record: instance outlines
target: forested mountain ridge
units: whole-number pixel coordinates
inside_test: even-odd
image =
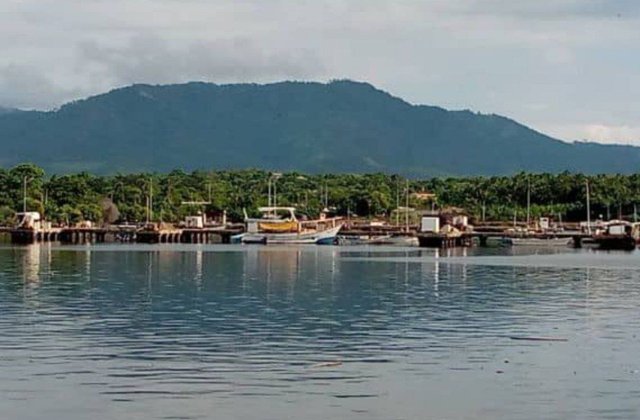
[[[348,81],[326,83],[284,82],[264,85],[252,84],[219,85],[199,82],[164,86],[134,85],[70,103],[50,112],[31,111],[0,113],[0,166],[7,167],[26,161],[37,163],[52,174],[85,170],[101,174],[146,170],[256,168],[281,171],[294,170],[316,173],[341,172],[387,172],[416,177],[446,175],[501,175],[524,171],[539,172],[632,173],[640,169],[640,148],[589,143],[566,143],[537,132],[505,117],[479,114],[468,111],[448,111],[439,107],[410,104],[368,84]]]

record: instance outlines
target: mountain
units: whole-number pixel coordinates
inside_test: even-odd
[[[435,106],[413,105],[364,83],[348,81],[327,83],[287,82],[262,85],[252,84],[221,85],[202,83],[157,86],[135,85],[67,104],[51,112],[26,111],[0,114],[0,144],[5,152],[0,155],[0,166],[6,167],[25,161],[35,162],[50,172],[90,171],[101,174],[145,170],[255,168],[312,172],[392,172],[410,176],[507,174],[523,171],[635,172],[640,166],[640,148],[589,143],[566,143],[537,132],[505,117],[479,114],[468,111],[449,111]]]

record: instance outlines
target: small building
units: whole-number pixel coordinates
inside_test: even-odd
[[[439,233],[440,229],[440,216],[423,216],[421,219],[420,232],[425,233]]]
[[[38,230],[42,229],[42,223],[41,216],[39,212],[20,212],[16,214],[17,220],[16,229],[23,229]]]
[[[541,230],[549,230],[551,226],[550,223],[550,219],[547,217],[540,217],[538,222],[540,231]]]
[[[187,228],[195,228],[200,229],[204,228],[206,220],[205,221],[205,216],[201,215],[196,215],[198,216],[187,216],[185,217],[184,226]]]

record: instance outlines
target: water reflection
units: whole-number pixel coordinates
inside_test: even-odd
[[[42,245],[33,247],[0,249],[0,371],[1,411],[8,418],[40,418],[42,413],[69,419],[118,417],[157,418],[210,418],[212,411],[222,418],[422,418],[425,412],[440,418],[532,418],[567,418],[634,417],[640,388],[633,372],[640,371],[635,355],[639,349],[637,307],[640,289],[638,270],[619,269],[619,254],[598,257],[598,267],[580,268],[576,261],[593,262],[592,254],[551,255],[544,264],[522,265],[495,264],[495,256],[478,263],[477,250],[439,252],[411,249],[344,249],[328,247],[133,247],[128,251],[103,247],[58,248]],[[512,336],[563,336],[567,343],[519,342],[508,339]]]
[[[41,249],[42,245],[39,244],[31,246],[22,249],[20,261],[17,266],[22,268],[22,275],[26,285],[36,286],[40,283],[41,255]]]

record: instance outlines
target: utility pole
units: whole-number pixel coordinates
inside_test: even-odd
[[[149,189],[147,203],[148,207],[147,208],[147,224],[148,224],[152,221],[153,215],[153,193],[152,178],[150,178],[149,181]]]
[[[527,224],[527,228],[529,228],[530,224],[530,196],[531,188],[530,179],[528,179],[527,194],[527,215],[526,220]]]
[[[409,181],[407,178],[406,182],[406,186],[405,215],[405,231],[408,232],[409,230]]]
[[[587,216],[587,233],[591,235],[591,228],[590,207],[590,192],[589,181],[587,178],[586,183],[586,196]]]
[[[328,208],[328,184],[325,184],[325,208],[329,209]]]
[[[27,211],[27,176],[24,176],[23,179],[23,213]]]
[[[399,212],[400,194],[399,179],[396,183],[396,226],[399,226],[399,220],[400,214]]]

